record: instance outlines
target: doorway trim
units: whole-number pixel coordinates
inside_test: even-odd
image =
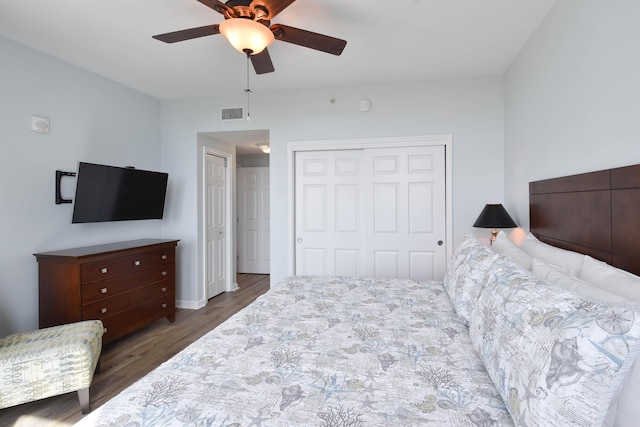
[[[446,262],[448,262],[452,254],[453,246],[453,205],[452,201],[453,191],[452,178],[453,174],[452,147],[452,134],[439,134],[433,135],[398,137],[383,137],[347,139],[300,141],[289,141],[287,150],[288,215],[287,262],[288,275],[294,275],[295,269],[295,153],[299,151],[317,151],[380,148],[431,146],[441,145],[445,147],[445,210]]]

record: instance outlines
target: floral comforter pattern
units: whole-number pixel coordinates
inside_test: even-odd
[[[444,426],[512,426],[513,422],[500,397],[473,348],[467,329],[457,316],[442,283],[311,276],[287,278],[254,302],[79,422],[77,426],[267,426],[276,425],[333,426]]]

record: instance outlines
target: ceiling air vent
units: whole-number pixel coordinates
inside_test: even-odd
[[[221,111],[221,120],[239,120],[243,119],[243,109],[242,107],[239,107],[235,108],[223,108]]]

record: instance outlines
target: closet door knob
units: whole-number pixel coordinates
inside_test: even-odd
[[[438,246],[442,246],[443,244],[443,242],[444,241],[440,240],[437,242]]]

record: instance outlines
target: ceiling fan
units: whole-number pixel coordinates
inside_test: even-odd
[[[168,43],[172,43],[222,33],[236,49],[246,54],[250,58],[256,73],[261,74],[273,72],[274,68],[267,48],[275,39],[335,55],[341,54],[347,42],[344,40],[301,29],[279,24],[271,25],[270,21],[296,0],[229,0],[225,3],[217,0],[196,0],[206,6],[222,14],[225,20],[221,23],[156,35],[152,38]]]

